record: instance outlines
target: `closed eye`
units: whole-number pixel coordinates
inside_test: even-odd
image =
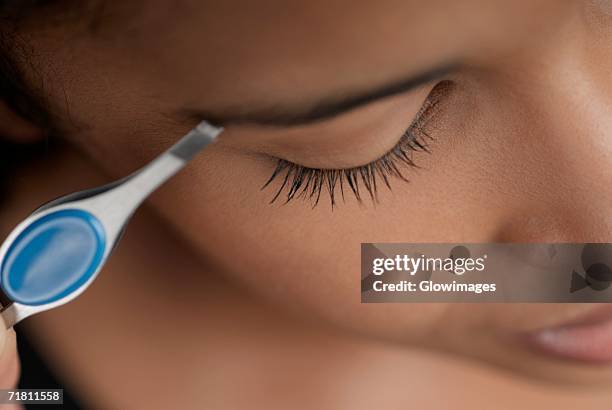
[[[313,208],[319,204],[322,195],[326,194],[329,198],[332,209],[337,205],[339,197],[343,203],[346,199],[345,191],[353,195],[360,203],[365,196],[370,198],[372,202],[377,203],[378,199],[377,193],[380,186],[384,185],[387,189],[391,189],[390,179],[397,179],[408,182],[404,174],[406,169],[417,167],[414,157],[415,153],[423,152],[430,153],[430,144],[433,138],[427,131],[427,127],[437,111],[436,107],[451,85],[451,81],[441,81],[432,90],[410,126],[405,130],[394,147],[379,158],[367,164],[355,167],[335,169],[331,168],[315,168],[300,165],[281,158],[277,158],[277,165],[272,174],[262,187],[263,190],[278,183],[270,204],[282,199],[285,204],[295,199],[301,199],[311,203]]]

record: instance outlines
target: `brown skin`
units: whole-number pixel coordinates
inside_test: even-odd
[[[14,331],[11,328],[10,330],[1,332],[0,337],[0,388],[5,389],[15,388],[18,380],[20,367],[16,347],[16,336]],[[14,409],[18,408],[17,406],[9,405],[2,406],[8,409]],[[4,330],[5,326],[4,323],[0,320],[0,324]]]
[[[45,27],[34,23],[21,34],[37,52],[29,63],[38,69],[28,74],[32,84],[45,84],[44,93],[67,138],[86,160],[63,161],[55,182],[69,174],[75,179],[18,194],[5,220],[17,222],[16,209],[62,192],[122,176],[147,162],[196,123],[177,113],[184,108],[222,115],[280,107],[287,111],[310,107],[323,97],[357,93],[450,61],[458,61],[462,67],[444,77],[455,84],[432,123],[432,154],[415,156],[423,171],[407,171],[411,184],[393,181],[393,191],[379,190],[380,204],[375,208],[350,198],[332,212],[325,199],[315,209],[298,200],[285,206],[267,205],[274,191],[259,189],[276,165],[264,153],[309,166],[331,168],[363,165],[390,149],[413,118],[434,83],[326,121],[305,126],[279,127],[228,123],[222,139],[150,199],[150,215],[136,223],[113,264],[83,301],[38,321],[37,335],[53,342],[50,349],[91,396],[114,404],[127,402],[129,386],[139,386],[137,379],[160,369],[177,377],[176,388],[187,392],[181,370],[209,387],[195,372],[212,368],[236,378],[226,362],[189,366],[215,351],[203,329],[217,329],[228,356],[245,352],[258,358],[270,340],[244,346],[254,333],[243,329],[235,338],[223,332],[252,312],[261,312],[262,326],[281,346],[296,350],[295,333],[325,350],[317,335],[342,329],[375,340],[394,341],[407,356],[417,349],[442,351],[549,380],[569,380],[608,385],[612,382],[612,369],[560,361],[531,351],[515,339],[519,333],[564,322],[592,309],[583,305],[363,305],[359,303],[359,242],[475,242],[512,241],[612,242],[611,114],[612,95],[610,42],[612,18],[601,2],[518,1],[356,2],[230,2],[154,1],[138,6],[109,6],[92,35],[80,21]],[[116,357],[119,351],[124,363],[132,361],[121,394],[112,392],[108,356]],[[37,130],[13,117],[3,134],[23,139],[36,136]],[[319,363],[335,383],[347,373],[346,365],[323,355]],[[316,331],[271,313],[259,304],[271,303],[276,309],[325,327]],[[135,302],[130,297],[112,278],[113,274],[143,278],[132,285],[139,295]],[[169,235],[177,235],[192,250],[186,267],[174,268],[180,251]],[[96,354],[103,370],[93,373],[83,354],[107,342]],[[359,354],[386,354],[342,337],[337,346],[359,344]],[[222,300],[206,300],[212,282],[228,295]],[[28,170],[31,179],[41,172],[49,180],[54,163]],[[158,323],[138,324],[150,315],[150,306],[159,306]],[[254,364],[252,368],[279,376],[293,371],[281,366],[277,372]],[[154,359],[138,351],[153,339]],[[89,321],[97,324],[92,343],[81,343],[90,333]],[[224,281],[228,279],[246,288],[254,300]],[[163,224],[169,238],[153,238]],[[122,325],[150,330],[121,332]],[[219,323],[206,314],[215,306]],[[159,331],[173,322],[173,334]],[[388,360],[386,368],[397,367],[397,360]],[[407,374],[411,365],[400,359]],[[354,380],[356,386],[374,380]],[[433,369],[441,363],[432,356]]]

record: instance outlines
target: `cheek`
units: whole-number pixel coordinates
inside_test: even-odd
[[[340,204],[332,211],[326,194],[314,209],[306,202],[299,200],[282,205],[282,201],[269,205],[275,189],[259,191],[274,168],[274,163],[260,163],[255,160],[241,159],[217,153],[200,157],[153,198],[159,210],[195,244],[201,253],[222,271],[250,287],[253,291],[298,314],[317,317],[364,332],[409,338],[416,337],[434,314],[443,309],[442,305],[419,309],[418,313],[408,306],[368,305],[360,304],[360,242],[381,241],[410,232],[411,222],[406,218],[398,220],[393,214],[386,214],[381,204],[376,209],[367,201],[361,206],[347,194],[347,204]],[[419,227],[414,228],[413,239],[419,236]]]

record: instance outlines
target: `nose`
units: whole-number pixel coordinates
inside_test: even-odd
[[[600,66],[590,66],[582,48],[566,44],[539,57],[546,59],[546,63],[535,58],[512,75],[506,77],[507,81],[514,81],[513,87],[521,83],[528,91],[515,98],[515,103],[522,105],[531,114],[518,132],[524,133],[521,142],[527,152],[514,158],[520,165],[512,168],[523,192],[520,203],[509,211],[497,231],[495,240],[518,242],[612,242],[612,89],[609,84],[609,77],[603,80]]]

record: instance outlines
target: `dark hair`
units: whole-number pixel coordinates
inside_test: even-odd
[[[50,4],[55,2],[47,0],[27,0],[23,1],[9,0],[0,1],[0,98],[19,115],[41,127],[48,128],[51,122],[42,97],[35,92],[32,86],[26,83],[23,68],[28,65],[28,56],[31,52],[28,45],[22,38],[19,33],[20,26],[26,23],[35,11],[43,9]]]
[[[29,52],[27,44],[22,39],[19,34],[20,25],[28,19],[36,8],[52,2],[37,0],[0,0],[0,99],[20,116],[42,128],[51,132],[51,120],[44,103],[44,99],[34,91],[33,87],[26,82],[23,67],[27,66]],[[1,191],[5,191],[5,186],[18,165],[22,165],[29,160],[34,160],[42,153],[49,150],[47,142],[31,144],[19,144],[8,141],[0,135],[0,179]]]
[[[0,0],[0,98],[8,104],[13,110],[24,118],[50,133],[57,132],[60,119],[53,116],[58,112],[46,99],[44,91],[44,78],[39,73],[39,68],[33,63],[35,54],[32,46],[27,39],[28,34],[39,32],[59,26],[69,26],[79,31],[79,34],[92,34],[97,30],[99,21],[106,8],[106,2],[101,0]],[[32,84],[25,81],[24,69],[29,73],[27,77]]]

